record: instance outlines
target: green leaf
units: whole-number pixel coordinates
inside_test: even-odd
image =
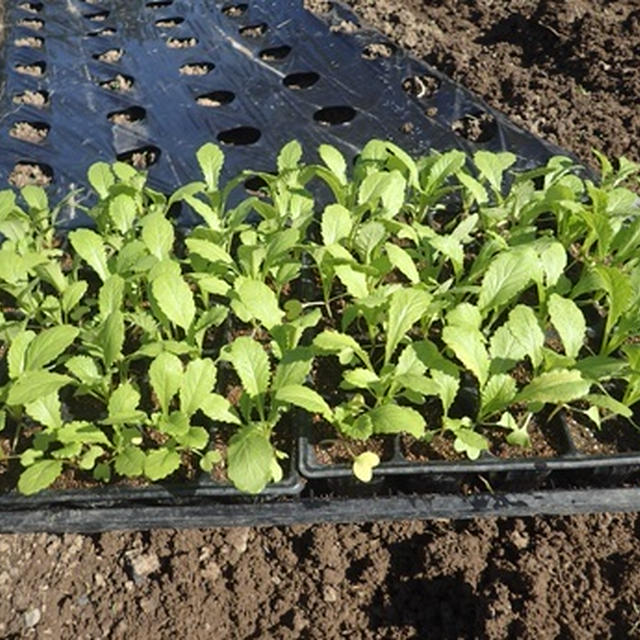
[[[325,246],[340,242],[342,240],[349,237],[353,227],[353,221],[350,212],[344,207],[338,204],[330,204],[324,209],[321,226],[322,239]]]
[[[217,191],[220,173],[224,163],[224,154],[218,146],[212,143],[206,143],[197,151],[196,156],[201,170],[207,186],[207,191]]]
[[[346,383],[352,387],[359,388],[366,388],[375,383],[380,382],[380,379],[377,374],[369,369],[358,367],[344,372],[343,379]]]
[[[355,353],[365,363],[368,368],[372,369],[368,356],[359,344],[352,337],[345,334],[330,330],[325,330],[315,337],[313,343],[314,347],[322,352],[333,353],[340,353],[341,359]]]
[[[267,354],[259,343],[246,336],[243,336],[235,339],[226,351],[225,356],[233,365],[244,389],[252,399],[266,393],[269,386],[270,374],[269,358]]]
[[[626,418],[631,418],[633,415],[633,411],[627,406],[621,402],[610,396],[601,394],[587,394],[584,398],[585,401],[596,407],[604,409],[615,415],[620,415]]]
[[[328,421],[332,420],[333,414],[331,408],[322,397],[319,393],[305,386],[292,384],[278,389],[276,393],[276,399],[280,402],[292,404],[302,408],[311,413],[319,413]]]
[[[354,458],[352,468],[354,475],[361,481],[366,483],[370,482],[373,476],[373,469],[380,464],[380,459],[377,454],[369,451],[365,451]]]
[[[205,455],[200,458],[199,465],[204,472],[209,473],[213,470],[214,466],[222,462],[222,456],[220,452],[216,450],[209,450]]]
[[[559,242],[551,242],[540,254],[540,261],[545,275],[547,287],[555,286],[559,279],[564,273],[567,263],[567,253],[563,245]]]
[[[525,354],[528,354],[534,367],[538,367],[542,360],[542,348],[544,344],[544,334],[539,325],[538,320],[533,310],[529,307],[522,305],[518,305],[510,312],[507,325],[508,329]]]
[[[234,287],[234,298],[231,302],[232,309],[245,323],[255,318],[268,329],[282,322],[284,314],[278,305],[276,293],[263,282],[242,276],[241,276],[236,279]]]
[[[25,370],[34,370],[41,369],[59,356],[70,346],[77,336],[79,332],[78,328],[65,325],[60,326],[45,330],[38,334],[29,345],[26,355],[25,366]]]
[[[98,275],[103,282],[109,277],[109,272],[107,264],[106,251],[104,243],[100,235],[89,229],[78,229],[70,233],[68,237],[74,250]]]
[[[510,405],[517,393],[516,382],[511,376],[504,374],[498,374],[490,377],[486,385],[482,388],[481,395],[481,406],[479,420],[483,420],[487,417],[502,410],[506,407]]]
[[[216,381],[216,369],[212,359],[198,359],[189,362],[185,370],[179,392],[181,410],[188,416],[193,415],[197,410],[201,408],[211,393]]]
[[[156,357],[151,364],[149,370],[149,379],[152,387],[157,397],[163,413],[167,414],[171,400],[178,391],[182,382],[183,372],[183,367],[179,358],[172,354],[164,352]]]
[[[282,173],[288,170],[293,170],[297,168],[302,156],[302,148],[300,144],[297,140],[292,140],[283,146],[278,155],[277,160],[278,173]]]
[[[212,420],[222,422],[239,425],[241,423],[238,417],[234,412],[232,407],[228,400],[220,395],[212,393],[208,395],[202,403],[200,407],[204,414]]]
[[[228,466],[228,476],[237,489],[248,493],[256,494],[262,491],[272,478],[272,464],[275,457],[272,445],[264,433],[252,425],[248,425],[243,427],[230,438],[227,454]]]
[[[143,219],[141,237],[149,252],[160,260],[168,258],[171,252],[174,241],[174,228],[171,222],[161,213],[154,213],[147,216]]]
[[[33,331],[22,331],[12,340],[7,357],[8,370],[10,379],[16,379],[22,374],[25,369],[25,363],[27,351],[30,344],[34,339],[36,335]]]
[[[130,382],[123,382],[113,392],[110,397],[108,403],[108,408],[109,424],[114,424],[133,423],[138,422],[145,417],[144,413],[138,410],[138,405],[140,401],[140,395]]]
[[[197,426],[188,428],[188,430],[186,434],[179,439],[180,446],[191,450],[201,450],[209,443],[209,433],[202,427]]]
[[[108,315],[101,328],[99,334],[100,345],[102,349],[104,363],[108,369],[115,362],[121,359],[125,336],[124,317],[121,311],[114,311]]]
[[[551,320],[562,341],[566,355],[572,358],[577,358],[580,351],[584,343],[586,332],[586,322],[581,310],[572,300],[561,297],[555,293],[550,296],[548,303],[548,307]]]
[[[71,382],[71,378],[67,376],[46,371],[39,370],[26,372],[16,381],[10,386],[6,404],[13,406],[20,405],[25,405],[56,392],[62,387]]]
[[[83,383],[90,386],[101,380],[101,376],[96,363],[90,356],[75,356],[65,361],[65,366],[69,372],[79,379]]]
[[[117,275],[111,275],[103,284],[99,293],[99,305],[100,315],[105,318],[113,312],[122,310],[124,296],[125,282],[121,276]]]
[[[182,328],[187,331],[193,321],[196,311],[193,295],[189,287],[182,277],[167,273],[160,275],[152,281],[152,291],[160,309],[172,323]]]
[[[589,391],[591,382],[582,378],[580,372],[576,370],[557,369],[552,371],[543,373],[536,377],[525,387],[520,391],[515,400],[516,402],[539,403],[565,404],[585,396]]]
[[[102,444],[111,448],[111,443],[104,432],[96,426],[82,421],[74,421],[66,424],[59,429],[56,435],[57,439],[63,444],[67,444],[75,442],[79,442],[83,444]]]
[[[146,456],[144,467],[144,475],[152,481],[156,481],[165,478],[178,469],[180,465],[180,455],[176,450],[162,447],[158,449],[150,452]]]
[[[482,176],[486,178],[496,194],[501,192],[503,172],[516,162],[516,157],[513,153],[505,152],[495,153],[481,150],[474,153],[474,163],[479,170]]]
[[[369,294],[369,289],[366,276],[362,271],[358,271],[350,265],[339,265],[334,268],[335,273],[345,287],[348,293],[356,299],[365,299]]]
[[[484,338],[479,330],[454,326],[446,326],[442,333],[442,338],[445,343],[454,353],[458,360],[476,376],[481,385],[485,384],[488,378],[490,361],[484,342]]]
[[[339,181],[341,185],[345,185],[347,181],[346,174],[347,164],[342,154],[333,146],[327,144],[323,144],[318,147],[318,152],[322,160],[329,169]]]
[[[45,395],[25,405],[25,411],[33,420],[51,429],[57,429],[62,425],[61,404],[57,392]]]
[[[600,285],[606,292],[608,297],[609,305],[606,324],[606,332],[608,333],[613,327],[632,302],[633,296],[633,291],[629,277],[621,271],[613,267],[609,267],[602,265],[595,266],[595,273],[598,279]]]
[[[126,194],[122,193],[113,198],[109,203],[109,215],[114,225],[120,233],[125,234],[130,230],[136,220],[137,212],[137,206],[134,198]]]
[[[483,310],[498,308],[507,303],[526,288],[532,280],[532,275],[537,271],[538,263],[533,251],[513,250],[498,254],[490,264],[483,279],[477,305]]]
[[[83,280],[71,284],[63,291],[61,298],[61,307],[63,312],[67,314],[77,306],[86,293],[88,286],[87,282]]]
[[[119,474],[128,477],[137,477],[143,475],[145,466],[146,457],[144,452],[138,447],[130,445],[116,455],[114,459],[114,469]]]
[[[454,431],[455,435],[454,448],[457,452],[466,454],[469,459],[476,460],[482,451],[487,450],[489,446],[487,439],[483,436],[468,428],[459,428]]]
[[[463,302],[447,312],[446,319],[447,324],[453,326],[463,328],[467,328],[471,330],[480,330],[482,323],[482,315],[477,307],[469,303]]]
[[[109,195],[109,188],[115,184],[115,179],[109,165],[104,162],[96,162],[88,169],[88,179],[90,184],[102,200],[106,199]]]
[[[625,362],[621,359],[597,355],[595,356],[589,356],[579,359],[574,366],[585,378],[594,381],[601,381],[613,378],[620,377],[625,374],[627,367]]]
[[[388,242],[385,245],[386,252],[391,264],[401,272],[412,284],[416,284],[420,282],[420,276],[413,260],[409,254],[402,248],[392,243]]]
[[[432,299],[431,295],[425,291],[418,289],[401,288],[395,291],[390,297],[387,333],[385,348],[385,363],[389,362],[397,346],[416,322],[420,321],[427,311]]]
[[[424,419],[420,413],[408,407],[400,406],[393,404],[386,404],[371,410],[366,414],[373,425],[373,432],[379,434],[409,433],[416,438],[421,438],[424,434],[426,425]]]
[[[100,456],[104,454],[104,449],[98,445],[93,445],[88,448],[88,450],[79,458],[78,463],[79,468],[84,470],[88,470],[93,469],[95,465],[97,460]]]
[[[34,185],[28,185],[23,187],[20,192],[22,197],[30,208],[39,211],[44,211],[48,209],[48,199],[46,193],[42,187]]]
[[[18,481],[18,490],[25,495],[32,495],[50,486],[62,472],[63,464],[60,460],[41,460],[33,464],[22,473]]]
[[[190,252],[199,256],[212,263],[222,263],[228,265],[232,265],[234,261],[230,254],[220,246],[210,241],[196,238],[187,238],[185,242]]]

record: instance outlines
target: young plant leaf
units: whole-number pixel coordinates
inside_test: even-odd
[[[66,361],[65,364],[66,369],[83,383],[89,386],[100,382],[101,376],[96,363],[90,356],[74,356]]]
[[[122,192],[109,201],[109,215],[114,225],[119,232],[124,235],[132,228],[137,216],[137,205],[135,199],[131,196]]]
[[[121,311],[114,311],[108,315],[106,319],[103,323],[99,333],[100,345],[102,349],[104,365],[108,368],[115,362],[121,359],[125,335],[124,317]]]
[[[23,471],[18,481],[18,490],[25,495],[32,495],[50,486],[62,472],[63,466],[62,461],[56,460],[42,460],[36,462]]]
[[[212,360],[207,358],[194,360],[188,363],[183,375],[179,393],[181,410],[188,416],[192,415],[200,408],[210,395],[216,381],[216,369]]]
[[[104,162],[96,162],[89,168],[87,176],[90,184],[102,200],[108,199],[109,194],[109,188],[115,184],[115,179],[109,165]]]
[[[589,391],[591,382],[582,378],[580,372],[576,370],[556,369],[539,375],[520,391],[514,400],[517,402],[538,403],[565,404],[585,396]]]
[[[26,353],[25,370],[35,370],[43,368],[60,355],[70,346],[77,336],[80,331],[75,327],[64,325],[41,331],[30,343]]]
[[[474,155],[474,162],[480,173],[489,183],[495,193],[501,193],[503,173],[516,162],[516,157],[513,153],[507,152],[494,153],[489,151],[479,150]]]
[[[475,460],[479,457],[481,452],[488,449],[489,443],[485,437],[469,428],[459,428],[454,431],[455,436],[454,445],[454,449],[460,453],[465,453],[470,460]]]
[[[542,360],[542,350],[544,343],[544,335],[534,311],[529,307],[522,305],[518,305],[510,312],[507,325],[508,329],[525,354],[528,354],[534,367],[538,367]]]
[[[57,392],[45,395],[25,405],[25,411],[33,420],[51,429],[57,429],[62,426],[61,405]]]
[[[98,275],[103,282],[109,277],[109,272],[107,264],[106,251],[103,239],[94,231],[87,229],[78,229],[70,233],[68,237],[74,250]]]
[[[393,292],[389,305],[387,335],[385,347],[385,363],[389,362],[397,346],[416,322],[420,321],[427,311],[432,299],[431,293],[415,288],[403,288]]]
[[[24,372],[10,387],[7,399],[7,404],[12,406],[25,405],[35,401],[42,397],[55,393],[61,388],[73,380],[68,376],[41,370]]]
[[[140,401],[140,395],[130,382],[124,382],[117,387],[110,396],[108,404],[108,420],[102,421],[108,424],[114,424],[137,423],[145,418],[145,414],[138,409],[138,405]]]
[[[152,481],[157,481],[168,476],[179,468],[180,464],[180,456],[178,452],[165,446],[147,453],[144,465],[144,475]]]
[[[380,458],[375,452],[365,451],[354,458],[352,468],[354,475],[361,481],[366,483],[370,482],[373,476],[373,469],[380,464]]]
[[[524,290],[532,280],[532,274],[535,274],[539,267],[537,258],[532,250],[512,250],[498,254],[490,264],[483,279],[477,305],[483,310],[498,308],[507,303]]]
[[[576,359],[584,343],[586,332],[586,322],[581,310],[572,300],[562,297],[554,293],[550,297],[548,301],[548,307],[551,320],[562,341],[566,356]]]
[[[234,412],[232,406],[227,399],[220,395],[212,393],[208,395],[202,403],[200,407],[204,414],[212,420],[222,422],[233,424],[241,424],[240,420]]]
[[[129,445],[114,457],[114,468],[117,473],[126,477],[137,477],[143,475],[145,466],[146,456],[144,452],[137,446]]]
[[[178,391],[182,382],[183,372],[183,367],[179,358],[171,353],[163,352],[154,359],[149,368],[149,379],[157,398],[163,413],[168,413],[170,403],[173,397]]]
[[[445,326],[442,333],[442,338],[445,343],[453,352],[458,360],[476,376],[481,385],[485,384],[488,378],[490,361],[484,342],[483,334],[478,330],[474,330],[468,327],[464,328],[456,326]]]
[[[167,259],[171,252],[174,241],[174,229],[172,224],[163,214],[158,212],[145,216],[142,225],[141,237],[149,252],[160,260]]]
[[[346,185],[347,179],[346,174],[347,164],[343,156],[334,146],[323,144],[318,147],[318,152],[322,160],[342,185]]]
[[[400,406],[393,404],[386,404],[373,409],[366,414],[373,427],[373,432],[379,434],[385,434],[408,433],[417,438],[423,437],[426,426],[423,416],[415,410],[408,407]]]
[[[420,281],[420,276],[413,260],[409,254],[402,248],[388,241],[385,245],[387,255],[392,265],[396,268],[413,284],[418,284]]]
[[[321,229],[322,239],[325,246],[331,245],[339,242],[349,236],[352,230],[353,224],[353,220],[349,211],[344,207],[338,204],[330,204],[324,210],[322,217]]]
[[[211,192],[217,191],[220,173],[224,163],[224,154],[218,146],[212,143],[205,143],[196,153],[196,157],[207,186],[207,190]]]
[[[187,284],[182,277],[167,273],[158,276],[152,282],[152,291],[160,309],[172,323],[182,328],[187,332],[195,316],[196,310],[192,292]]]
[[[319,393],[307,387],[294,384],[279,388],[276,393],[276,400],[284,403],[288,403],[302,408],[311,413],[319,413],[328,421],[332,421],[333,413],[330,407]]]
[[[213,470],[214,466],[220,463],[223,459],[221,453],[217,450],[209,450],[205,455],[200,458],[199,465],[204,472],[209,473]]]
[[[105,281],[100,289],[99,296],[99,306],[100,314],[104,319],[111,313],[117,311],[121,311],[123,304],[125,285],[125,281],[120,275],[114,274]]]
[[[330,330],[325,330],[316,336],[313,342],[314,347],[321,352],[332,353],[339,353],[342,360],[348,360],[352,354],[356,354],[369,369],[373,369],[366,353],[354,338],[345,334]]]
[[[9,377],[15,379],[24,373],[27,350],[30,344],[36,336],[35,332],[29,330],[20,332],[12,341],[8,351],[7,358]]]
[[[278,305],[278,301],[275,292],[264,283],[254,279],[241,276],[235,279],[234,290],[234,297],[231,302],[232,309],[242,320],[247,322],[256,319],[268,329],[282,322],[284,314]]]
[[[339,265],[334,268],[336,275],[344,286],[349,294],[358,300],[366,298],[369,294],[369,289],[366,276],[363,272],[356,269],[350,265]]]
[[[248,493],[256,494],[262,491],[272,478],[272,464],[275,457],[272,445],[266,435],[253,425],[245,425],[230,438],[227,454],[228,468],[228,476],[237,489]]]
[[[481,407],[479,417],[480,421],[502,410],[510,405],[517,393],[516,382],[511,376],[504,374],[497,374],[491,376],[481,391]]]
[[[229,360],[235,369],[244,389],[252,399],[266,393],[269,386],[270,374],[269,358],[267,354],[259,343],[246,336],[243,336],[235,339],[226,351],[224,357]]]
[[[68,314],[78,305],[85,295],[88,288],[87,282],[83,280],[80,280],[69,285],[63,292],[61,298],[61,308],[64,314]]]

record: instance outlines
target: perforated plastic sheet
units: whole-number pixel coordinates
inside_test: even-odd
[[[17,164],[36,165],[51,181],[50,190],[57,196],[85,182],[87,169],[93,161],[123,159],[141,167],[149,165],[151,185],[166,192],[198,175],[194,151],[206,141],[217,140],[226,148],[226,176],[246,167],[271,170],[277,150],[293,137],[301,141],[310,161],[319,142],[330,142],[352,157],[370,137],[390,138],[414,154],[453,148],[511,150],[518,155],[520,168],[543,160],[561,150],[524,132],[459,85],[395,47],[371,29],[343,29],[358,20],[346,8],[333,5],[333,27],[302,8],[302,0],[255,0],[244,3],[210,0],[53,0],[7,1],[5,39],[0,55],[0,184],[6,184]]]

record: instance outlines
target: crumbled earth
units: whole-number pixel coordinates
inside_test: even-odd
[[[604,514],[578,517],[413,522],[279,528],[108,533],[100,535],[0,535],[0,638],[276,638],[467,639],[640,639],[640,520],[635,515]],[[568,0],[350,0],[358,13],[390,38],[464,84],[526,128],[590,160],[591,147],[639,161],[640,117],[637,100],[640,90],[640,9],[636,1]],[[331,6],[326,0],[304,0],[319,13]]]

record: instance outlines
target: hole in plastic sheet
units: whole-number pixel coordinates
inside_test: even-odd
[[[283,80],[283,84],[288,88],[294,90],[301,90],[309,88],[318,82],[320,78],[319,74],[315,72],[299,72],[287,75]]]
[[[207,74],[211,72],[215,67],[214,63],[208,62],[196,62],[192,63],[188,63],[184,64],[180,67],[180,74],[190,76],[202,76]]]
[[[494,138],[497,133],[497,123],[492,115],[482,111],[475,111],[464,116],[451,124],[452,131],[458,135],[472,142],[481,143],[486,142]]]
[[[160,1],[147,2],[146,7],[152,9],[158,9],[167,7],[172,5],[173,4],[173,0],[158,0]]]
[[[28,37],[17,38],[14,42],[15,46],[20,47],[24,47],[40,49],[44,46],[44,39],[37,37],[32,36]]]
[[[196,101],[199,105],[207,107],[219,107],[223,105],[228,104],[236,98],[234,92],[221,90],[219,91],[214,91],[201,95],[196,98]]]
[[[24,2],[17,6],[19,9],[33,13],[38,13],[42,11],[44,7],[42,3],[38,2]]]
[[[49,185],[53,180],[54,173],[51,167],[42,163],[33,162],[29,160],[24,160],[16,163],[7,181],[18,189],[28,185],[45,186]]]
[[[289,45],[283,45],[282,46],[274,47],[262,50],[259,54],[260,59],[267,62],[274,62],[284,60],[290,53],[292,49]]]
[[[27,18],[18,21],[17,25],[22,27],[37,31],[41,30],[44,26],[44,21],[37,19]]]
[[[124,50],[120,48],[115,48],[113,49],[108,49],[100,53],[93,55],[93,58],[99,61],[104,63],[113,64],[117,63],[121,59],[124,54]]]
[[[249,38],[257,38],[262,36],[268,31],[268,26],[265,22],[253,25],[248,25],[240,28],[239,32],[241,36]]]
[[[227,5],[222,8],[222,13],[228,17],[235,18],[242,16],[246,12],[248,8],[247,4],[242,3],[240,4]]]
[[[49,102],[49,93],[46,91],[35,91],[27,90],[22,93],[14,95],[13,102],[19,104],[23,104],[41,108],[48,106]]]
[[[143,120],[146,116],[146,110],[139,106],[135,105],[125,109],[111,112],[107,116],[108,120],[115,124],[124,125],[132,124]]]
[[[165,18],[156,20],[155,26],[159,28],[172,28],[178,26],[184,22],[184,17],[172,17],[170,18]]]
[[[141,170],[146,169],[155,164],[159,159],[161,152],[159,148],[152,145],[137,148],[130,151],[124,152],[117,155],[117,160],[129,164],[135,168]]]
[[[107,10],[96,12],[93,13],[83,14],[84,18],[94,22],[104,22],[109,15],[110,12]]]
[[[404,79],[402,83],[402,88],[409,94],[419,99],[432,97],[439,89],[441,85],[440,80],[434,76],[426,74],[422,75],[415,75]]]
[[[19,73],[36,77],[40,77],[44,75],[46,71],[46,63],[42,61],[32,63],[28,64],[18,64],[14,66],[15,70]]]
[[[345,124],[353,120],[357,113],[355,109],[349,106],[343,105],[336,106],[331,106],[323,108],[315,112],[313,117],[315,121],[325,125],[336,125]]]
[[[177,49],[191,48],[196,46],[198,42],[197,38],[193,37],[185,37],[183,38],[170,38],[166,41],[167,47]]]
[[[368,60],[372,60],[380,58],[390,58],[396,50],[396,47],[387,43],[373,43],[366,46],[363,50],[362,57]]]
[[[117,74],[116,76],[105,81],[99,83],[99,86],[108,90],[122,93],[131,90],[135,80],[130,76],[121,74]]]
[[[248,194],[262,198],[268,196],[268,186],[265,180],[258,176],[253,176],[244,181],[244,188]]]
[[[50,130],[50,126],[43,122],[36,122],[21,121],[14,123],[9,132],[10,136],[22,141],[37,144],[43,142],[47,136]]]
[[[242,126],[220,132],[217,137],[218,141],[223,144],[240,146],[243,145],[250,145],[255,143],[261,138],[261,132],[256,128],[248,126]]]
[[[116,29],[109,27],[96,31],[90,32],[86,35],[89,37],[107,37],[112,36],[116,34]]]

